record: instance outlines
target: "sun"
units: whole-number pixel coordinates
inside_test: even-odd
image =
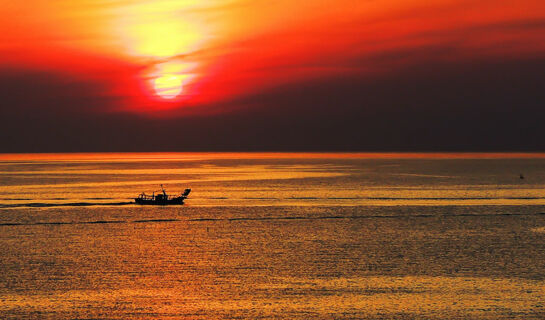
[[[182,90],[182,77],[178,75],[174,74],[165,74],[167,75],[162,75],[158,77],[154,80],[154,88],[158,96],[165,99],[171,99],[175,98],[181,94]]]
[[[175,60],[172,60],[156,64],[147,73],[149,88],[155,90],[155,96],[161,99],[179,101],[178,97],[183,94],[184,99],[189,97],[189,92],[191,89],[191,84],[195,81],[194,64]]]

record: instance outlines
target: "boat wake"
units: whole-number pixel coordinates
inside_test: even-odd
[[[134,202],[83,202],[61,203],[47,203],[32,202],[28,203],[4,204],[0,204],[0,208],[37,208],[60,207],[76,207],[97,206],[117,206],[134,205]]]

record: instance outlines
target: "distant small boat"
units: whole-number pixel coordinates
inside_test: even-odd
[[[151,196],[144,193],[140,194],[135,200],[135,204],[148,205],[183,205],[185,200],[188,196],[191,191],[190,187],[186,189],[178,196],[169,196],[164,189],[161,184],[162,193],[155,195],[155,191]]]

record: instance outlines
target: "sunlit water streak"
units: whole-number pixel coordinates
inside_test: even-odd
[[[545,315],[543,301],[545,282],[545,158],[450,159],[444,156],[415,159],[350,155],[190,154],[99,154],[80,156],[48,156],[3,159],[0,163],[0,256],[0,318],[63,319],[83,318],[156,319],[259,319],[542,319]],[[158,190],[161,182],[173,193],[190,186],[193,190],[184,207],[143,207],[133,204],[132,198],[143,191]]]

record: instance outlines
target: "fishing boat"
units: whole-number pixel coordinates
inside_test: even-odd
[[[161,193],[155,194],[154,191],[152,195],[147,195],[144,193],[140,194],[135,200],[135,204],[148,205],[183,205],[185,200],[188,196],[191,191],[190,187],[186,189],[178,196],[172,196],[168,195],[161,184]]]

